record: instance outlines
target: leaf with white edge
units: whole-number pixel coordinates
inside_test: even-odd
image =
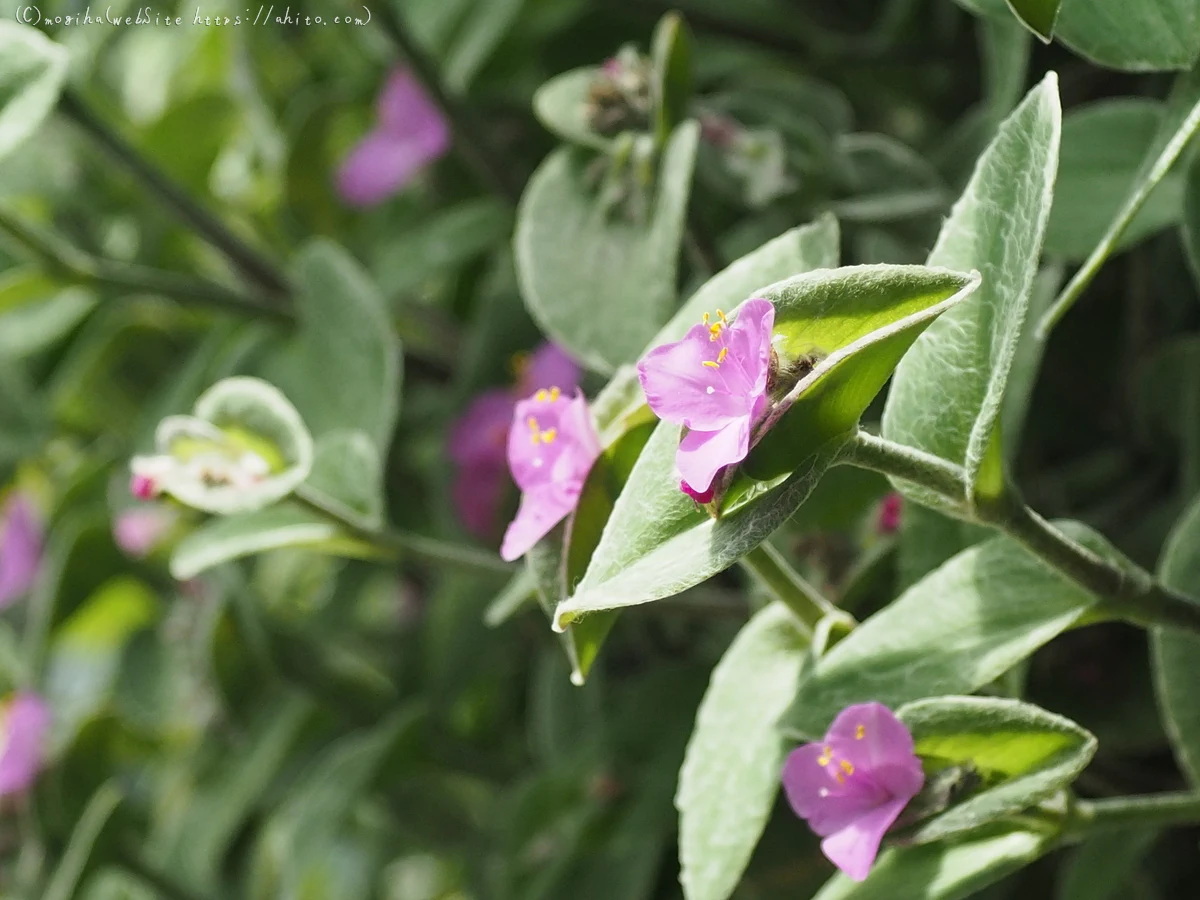
[[[1073,109],[1064,117],[1060,174],[1055,186],[1054,203],[1045,239],[1045,253],[1081,262],[1098,246],[1135,186],[1144,162],[1164,119],[1164,105],[1147,99],[1127,97],[1088,104]],[[1172,173],[1158,183],[1124,231],[1114,249],[1125,249],[1180,219],[1183,173]]]
[[[1158,627],[1152,630],[1151,635],[1156,692],[1164,723],[1176,757],[1194,788],[1200,788],[1200,693],[1196,689],[1200,681],[1200,638],[1181,630]],[[1168,540],[1159,565],[1159,578],[1166,587],[1177,591],[1200,603],[1200,502],[1194,502],[1182,516]]]
[[[1059,149],[1061,117],[1056,78],[1052,73],[1014,110],[978,163],[973,177],[945,223],[928,263],[983,273],[983,284],[975,298],[943,316],[923,334],[896,370],[883,416],[883,436],[965,465],[964,500],[1002,492],[1003,483],[997,483],[999,446],[995,435],[1006,386],[1028,305],[1043,235],[1050,210]],[[912,500],[944,509],[947,504],[937,494],[907,482],[895,482]]]
[[[593,158],[569,148],[560,148],[545,160],[531,178],[520,203],[515,238],[515,256],[521,291],[530,313],[546,333],[583,364],[596,371],[611,372],[624,363],[632,362],[668,318],[675,306],[678,251],[683,235],[700,127],[689,121],[675,130],[658,161],[647,223],[631,222],[620,209],[607,210],[587,183],[586,167]]]
[[[277,388],[256,378],[235,377],[222,380],[200,395],[192,416],[170,416],[161,421],[154,435],[159,457],[171,464],[154,476],[162,490],[188,506],[216,514],[232,514],[259,509],[283,499],[310,475],[314,451],[312,438],[295,408]],[[252,470],[253,484],[234,483],[230,480],[215,481],[206,476],[199,461],[216,457],[236,470],[242,467],[248,454],[267,471]]]
[[[1009,6],[1018,19],[1045,43],[1049,43],[1053,36],[1055,27],[1063,0],[1007,0]]]
[[[1082,621],[1099,602],[1096,596],[1034,557],[1008,537],[997,537],[961,552],[917,583],[884,609],[870,617],[806,673],[785,725],[801,738],[818,739],[836,715],[848,705],[875,700],[893,708],[925,697],[970,693],[991,682],[1064,631]],[[1081,525],[1068,522],[1057,526],[1069,537],[1107,559],[1123,559],[1103,538]]]
[[[800,507],[825,469],[832,464],[864,411],[887,380],[897,362],[938,313],[967,297],[978,284],[976,277],[918,267],[868,266],[818,271],[782,282],[760,292],[776,306],[775,334],[784,336],[780,352],[805,353],[818,348],[829,353],[797,386],[792,403],[775,429],[753,450],[725,496],[720,518],[712,519],[679,490],[674,461],[681,428],[664,422],[657,426],[616,503],[587,570],[574,595],[558,606],[554,626],[561,629],[582,614],[644,603],[674,595],[727,568],[771,533]]]
[[[376,445],[366,433],[361,431],[331,431],[316,440],[312,470],[307,480],[296,489],[298,494],[357,526],[367,530],[378,529],[383,523],[383,463]]]
[[[1098,745],[1094,736],[1070,720],[1017,700],[988,697],[937,697],[908,704],[897,711],[897,716],[913,733],[916,753],[922,758],[928,779],[947,767],[970,766],[982,785],[938,815],[922,821],[903,835],[906,842],[927,843],[979,827],[1040,803],[1071,783],[1088,764]]]
[[[786,748],[775,724],[791,703],[809,640],[790,611],[779,602],[760,610],[744,627],[719,662],[698,711],[695,726],[680,774],[675,804],[680,813],[679,847],[682,884],[686,900],[726,900],[735,890],[770,815],[779,787]]]
[[[1074,51],[1101,66],[1129,71],[1187,70],[1200,59],[1200,5],[1190,0],[1067,0],[1062,5],[1054,35]]]
[[[281,504],[269,508],[212,520],[199,527],[180,542],[172,554],[170,566],[172,576],[179,580],[187,580],[217,565],[267,551],[288,547],[302,547],[321,552],[339,552],[348,555],[369,555],[368,549],[357,544],[353,539],[322,515],[292,504]]]
[[[293,266],[293,278],[298,287],[295,299],[300,331],[277,361],[273,380],[285,388],[312,433],[318,437],[335,430],[356,430],[367,434],[383,456],[387,451],[399,412],[402,372],[400,344],[386,312],[385,302],[367,273],[341,246],[320,238],[302,248]]]
[[[57,104],[67,73],[69,58],[67,50],[34,28],[11,21],[0,21],[0,159],[4,158],[35,133]]]
[[[813,900],[962,900],[1036,860],[1053,847],[1053,839],[1044,834],[1017,828],[995,827],[982,830],[960,842],[948,842],[887,850],[878,857],[867,879],[859,884],[840,873],[834,876]]]
[[[571,70],[556,76],[542,85],[535,93],[533,99],[533,112],[542,125],[562,139],[581,146],[603,151],[611,145],[611,140],[592,129],[587,117],[588,99],[592,85],[600,73],[598,67],[588,66]]]

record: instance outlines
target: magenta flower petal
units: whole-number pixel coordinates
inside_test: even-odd
[[[451,489],[451,497],[458,519],[468,532],[480,538],[490,537],[496,524],[505,489],[510,480],[502,456],[499,462],[478,462],[465,465],[456,473]]]
[[[7,503],[0,518],[0,608],[10,605],[31,589],[40,570],[43,546],[43,536],[41,523],[30,501],[22,494],[14,494]]]
[[[155,549],[167,536],[178,520],[178,512],[167,506],[147,506],[127,510],[119,514],[114,523],[113,530],[114,540],[122,551],[135,558],[145,557]]]
[[[378,125],[348,155],[339,168],[337,179],[338,192],[347,203],[358,206],[374,205],[395,194],[407,184],[419,169],[443,155],[450,146],[450,130],[439,110],[407,72],[400,70],[391,75],[377,101]]]
[[[689,428],[677,454],[676,465],[692,495],[708,492],[719,469],[742,462],[748,453],[751,431],[766,409],[772,353],[771,340],[775,311],[770,301],[756,297],[742,304],[732,324],[718,311],[718,321],[706,320],[690,329],[682,340],[652,349],[638,364],[639,377],[649,405],[659,418]]]
[[[850,706],[837,717],[822,742],[803,745],[788,755],[782,776],[785,792],[794,811],[821,837],[824,854],[855,881],[865,878],[878,852],[882,837],[924,784],[924,774],[909,731],[886,707],[877,702]]]
[[[557,387],[564,392],[572,392],[578,385],[581,373],[579,367],[575,362],[562,348],[555,344],[548,342],[538,347],[530,356],[518,379],[517,392],[520,396],[525,396],[539,389]]]
[[[488,465],[503,468],[505,463],[508,432],[512,421],[515,399],[507,390],[495,389],[480,393],[451,427],[448,443],[448,451],[451,459],[460,465]]]
[[[44,761],[46,736],[51,718],[49,708],[37,695],[30,692],[21,692],[14,695],[0,714],[0,796],[22,792],[32,785]]]
[[[503,559],[512,560],[522,555],[574,508],[587,476],[601,449],[586,399],[581,393],[569,397],[556,389],[541,389],[533,396],[517,404],[510,429],[507,453],[510,471],[523,494],[518,514],[507,530],[501,550]]]

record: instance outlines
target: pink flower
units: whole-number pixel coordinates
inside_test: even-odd
[[[371,206],[379,203],[401,190],[422,167],[443,155],[450,146],[450,132],[446,120],[415,79],[406,70],[398,69],[391,74],[377,100],[377,124],[344,159],[337,174],[337,190],[346,203],[356,206]]]
[[[751,430],[768,406],[767,389],[771,358],[771,335],[774,319],[774,307],[768,300],[757,298],[743,302],[732,325],[718,309],[718,321],[711,323],[706,313],[703,324],[694,325],[681,341],[661,346],[649,352],[638,365],[639,375],[649,406],[659,418],[688,428],[680,444],[675,463],[692,496],[707,494],[721,468],[742,462],[750,450]]]
[[[49,709],[39,696],[31,692],[18,692],[10,698],[0,711],[0,796],[23,792],[31,786],[43,764],[45,753],[44,745],[51,718]]]
[[[13,494],[0,515],[0,609],[10,605],[32,588],[40,569],[43,546],[43,535],[41,523],[30,501],[22,494]]]
[[[900,528],[903,505],[903,498],[898,492],[892,492],[887,495],[880,504],[876,526],[879,533],[887,535],[895,533]]]
[[[459,518],[468,531],[482,538],[492,535],[508,481],[506,449],[509,430],[517,400],[538,390],[554,388],[568,392],[576,388],[580,375],[580,369],[567,354],[554,344],[542,345],[525,360],[519,371],[516,389],[493,389],[478,395],[451,428],[448,444],[449,456],[458,469],[450,492]]]
[[[114,539],[121,550],[131,557],[140,558],[145,557],[159,545],[177,522],[179,515],[177,511],[166,505],[134,507],[117,515],[113,528]]]
[[[517,403],[508,437],[507,455],[510,471],[523,493],[517,515],[506,531],[500,553],[505,560],[512,561],[523,555],[574,509],[586,478],[601,449],[586,399],[580,392],[569,398],[556,388],[539,390],[534,396]]]
[[[130,492],[136,499],[143,500],[150,500],[155,498],[159,493],[159,488],[154,478],[147,474],[143,473],[135,473],[131,475],[130,486]]]
[[[856,882],[865,879],[879,851],[881,840],[905,807],[924,785],[924,774],[909,731],[884,705],[874,702],[849,706],[836,717],[822,742],[803,745],[789,754],[781,777],[791,807],[822,838],[821,848],[826,857]]]

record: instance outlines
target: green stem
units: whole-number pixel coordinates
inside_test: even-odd
[[[287,320],[287,315],[274,304],[263,298],[239,292],[212,281],[131,264],[117,263],[90,255],[25,221],[0,205],[0,228],[37,257],[50,274],[57,278],[85,286],[103,288],[129,293],[158,294],[185,303]]]
[[[199,205],[181,188],[93,114],[75,93],[69,90],[63,93],[59,103],[59,111],[87,133],[119,163],[129,171],[183,221],[229,258],[239,270],[271,294],[282,296],[288,292],[288,280],[275,264],[236,236],[214,215]]]
[[[834,607],[819,592],[791,567],[781,553],[768,543],[762,543],[742,557],[740,563],[774,598],[786,604],[811,636],[815,631],[818,624],[826,615],[834,611]]]
[[[493,151],[489,140],[466,109],[449,95],[441,79],[437,63],[420,45],[410,33],[401,18],[388,3],[372,9],[379,18],[383,30],[404,56],[411,70],[449,122],[454,136],[454,150],[487,188],[513,205],[519,202],[522,191],[521,180],[514,176],[514,167],[498,153]]]
[[[1011,490],[998,500],[970,510],[965,501],[965,475],[959,466],[927,453],[861,431],[848,444],[842,461],[914,483],[942,495],[965,518],[991,525],[1022,544],[1033,555],[1102,598],[1100,612],[1144,627],[1163,625],[1200,633],[1200,605],[1174,594],[1156,582],[1150,574],[1130,563],[1123,566],[1109,561],[1060,532],[1033,511]]]
[[[1152,828],[1200,823],[1200,793],[1174,792],[1168,793],[1077,801],[1070,828],[1078,837],[1098,831],[1140,827]]]
[[[300,503],[338,525],[358,539],[375,547],[384,557],[410,557],[429,564],[469,569],[476,572],[513,575],[515,566],[500,559],[496,554],[471,547],[452,543],[406,531],[388,528],[375,529],[367,528],[347,518],[312,495],[299,493],[294,496]]]

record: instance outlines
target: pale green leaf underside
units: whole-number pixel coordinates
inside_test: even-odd
[[[69,58],[66,48],[56,43],[36,29],[10,21],[0,21],[0,160],[7,156],[36,131],[55,106],[67,74]]]
[[[786,749],[775,724],[792,700],[808,641],[798,628],[794,615],[779,602],[759,611],[741,631],[717,666],[697,714],[696,726],[686,752],[674,805],[680,810],[679,854],[682,869],[680,878],[686,900],[726,900],[735,889],[767,821],[779,789],[779,777]]]
[[[1056,79],[1052,73],[1014,110],[980,160],[971,181],[943,227],[928,263],[962,271],[979,270],[984,280],[975,297],[940,318],[920,338],[896,370],[883,417],[883,436],[965,465],[969,496],[978,488],[989,448],[999,449],[993,439],[1009,373],[1026,313],[1042,240],[1050,210],[1059,147],[1061,118]],[[925,505],[943,506],[940,498],[914,485],[904,484],[904,492]]]

